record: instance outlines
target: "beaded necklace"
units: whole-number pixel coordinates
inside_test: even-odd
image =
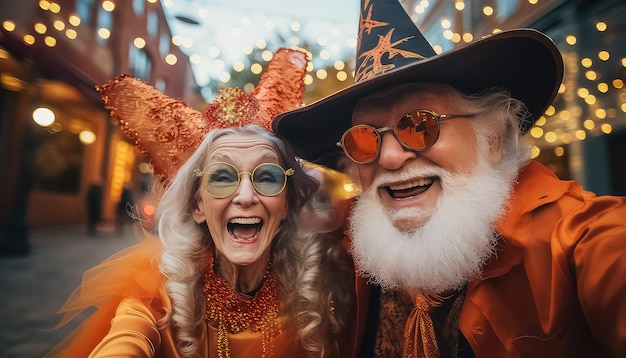
[[[269,264],[264,276],[262,287],[255,295],[247,295],[237,291],[225,280],[214,273],[213,260],[211,256],[209,267],[205,275],[203,289],[207,299],[205,319],[208,323],[217,327],[218,334],[217,341],[217,354],[219,358],[225,358],[230,357],[229,343],[227,334],[236,334],[249,329],[262,334],[262,357],[271,357],[273,353],[273,347],[270,343],[281,331],[278,319],[279,306],[277,296],[277,281],[270,273]]]

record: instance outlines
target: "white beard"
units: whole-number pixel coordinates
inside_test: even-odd
[[[399,218],[420,215],[428,215],[431,210],[425,210],[418,207],[392,211],[385,208],[380,201],[375,183],[359,197],[351,215],[349,233],[352,239],[352,251],[359,274],[365,277],[369,277],[369,281],[380,286],[383,290],[401,289],[431,293],[440,293],[461,287],[471,279],[479,277],[484,262],[493,254],[497,239],[494,223],[505,211],[505,205],[518,171],[518,167],[495,168],[483,163],[470,175],[454,175],[437,168],[427,168],[428,173],[437,175],[441,180],[442,194],[426,223],[410,232],[402,232],[391,224]],[[418,176],[424,173],[424,167],[417,172],[402,173],[411,176]]]

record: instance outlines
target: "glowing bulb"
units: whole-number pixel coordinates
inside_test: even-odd
[[[168,54],[167,56],[166,54],[165,60],[167,64],[172,65],[176,64],[178,60],[176,55],[172,54]]]
[[[79,140],[84,144],[90,144],[94,143],[96,139],[96,135],[92,131],[84,130],[79,133]]]
[[[55,120],[55,116],[54,112],[50,109],[45,107],[40,107],[36,109],[35,109],[32,114],[33,120],[39,125],[43,127],[46,127],[52,124]]]
[[[137,37],[133,40],[133,44],[139,49],[145,48],[146,42],[143,38],[139,37]]]

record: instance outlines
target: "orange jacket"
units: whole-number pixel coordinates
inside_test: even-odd
[[[496,227],[502,238],[497,255],[485,264],[481,278],[469,283],[460,318],[460,329],[478,357],[626,357],[626,197],[599,196],[585,191],[576,182],[559,180],[553,173],[539,163],[533,161],[523,169],[518,178],[507,214],[497,222]],[[368,310],[367,296],[369,288],[361,278],[357,287],[359,298],[357,325],[363,330]]]

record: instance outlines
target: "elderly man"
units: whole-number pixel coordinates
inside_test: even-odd
[[[371,284],[359,287],[360,356],[400,357],[626,357],[626,200],[622,197],[597,197],[572,181],[561,181],[545,167],[530,159],[530,149],[521,138],[552,102],[562,81],[563,67],[561,56],[552,41],[536,30],[520,29],[496,34],[437,56],[396,0],[362,0],[355,84],[311,105],[279,115],[274,120],[274,130],[291,142],[305,159],[327,163],[341,147],[347,158],[356,164],[364,192],[355,203],[347,227],[357,273]]]

